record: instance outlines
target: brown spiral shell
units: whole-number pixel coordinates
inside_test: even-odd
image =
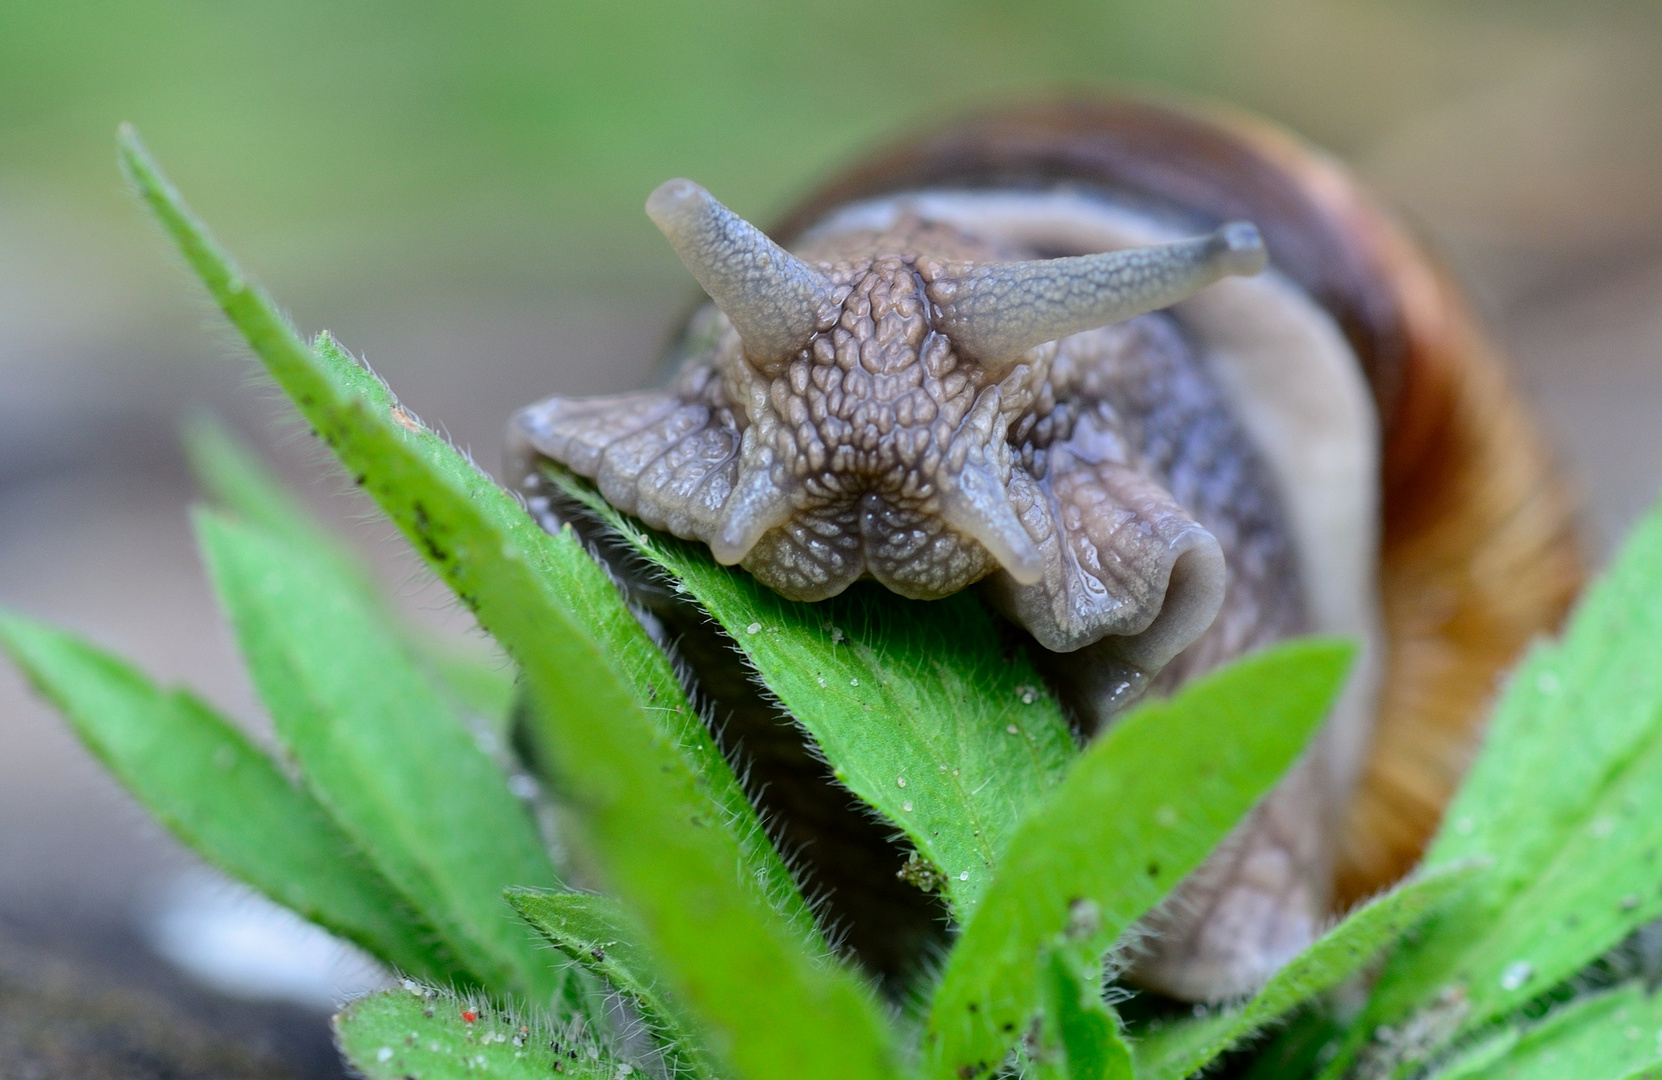
[[[1387,638],[1386,670],[1373,744],[1350,814],[1341,852],[1337,901],[1346,904],[1400,877],[1417,860],[1474,749],[1484,711],[1502,674],[1531,637],[1554,629],[1580,586],[1583,571],[1569,496],[1502,358],[1484,337],[1463,297],[1434,259],[1340,164],[1272,125],[1239,112],[1122,99],[1063,101],[999,110],[902,139],[870,155],[819,187],[769,233],[787,248],[808,227],[842,204],[911,188],[1037,189],[1070,183],[1133,205],[1189,218],[1201,229],[1242,218],[1258,224],[1278,267],[1334,317],[1361,364],[1381,419],[1383,504],[1379,586]]]

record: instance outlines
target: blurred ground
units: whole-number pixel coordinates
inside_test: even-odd
[[[540,395],[625,390],[645,380],[662,336],[693,290],[638,208],[647,190],[669,175],[693,175],[749,217],[764,220],[823,169],[892,125],[979,101],[1118,82],[1224,96],[1280,120],[1342,154],[1406,212],[1458,270],[1517,363],[1585,496],[1589,544],[1604,553],[1662,484],[1662,60],[1662,14],[1642,3],[1396,3],[1326,0],[912,4],[903,22],[881,3],[580,6],[273,3],[25,4],[0,0],[0,604],[79,629],[165,679],[187,682],[251,725],[261,721],[193,557],[184,511],[193,497],[173,433],[190,408],[208,406],[269,447],[326,514],[369,543],[388,533],[320,471],[315,450],[291,427],[123,191],[112,162],[114,124],[131,118],[218,233],[310,330],[328,327],[371,361],[413,409],[494,463],[506,415]],[[148,954],[133,927],[190,860],[119,793],[7,666],[0,665],[0,934],[27,948],[113,967],[175,1002],[188,992]],[[393,544],[372,547],[388,582],[416,616],[462,636],[467,624]],[[285,1067],[322,1076],[331,1066],[306,1051]]]

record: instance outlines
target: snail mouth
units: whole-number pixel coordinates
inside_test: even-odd
[[[954,529],[938,513],[871,491],[838,505],[797,512],[791,519],[766,533],[740,564],[765,585],[789,599],[814,602],[836,596],[861,578],[871,578],[903,598],[923,600],[939,599],[960,591],[999,569],[999,561],[974,538]]]
[[[894,503],[875,493],[866,493],[859,502],[860,533],[867,573],[892,591],[910,599],[939,599],[965,588],[999,568],[998,560],[980,543],[952,527],[937,514]]]

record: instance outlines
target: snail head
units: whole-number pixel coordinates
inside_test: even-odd
[[[645,208],[722,314],[716,363],[740,436],[738,475],[708,541],[719,562],[743,565],[775,590],[797,599],[824,599],[868,574],[905,597],[944,597],[1001,568],[1020,585],[1036,585],[1045,573],[1040,547],[1045,529],[1017,472],[1008,441],[1009,427],[1044,395],[1056,340],[1174,304],[1228,274],[1254,274],[1265,265],[1265,251],[1255,226],[1237,221],[1199,239],[1079,257],[1029,261],[962,258],[974,245],[961,237],[931,237],[927,227],[870,237],[866,250],[850,256],[846,241],[825,260],[808,261],[784,250],[693,182],[677,178],[654,190]]]

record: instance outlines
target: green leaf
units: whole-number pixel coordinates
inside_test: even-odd
[[[605,981],[632,1003],[654,1035],[665,1044],[678,1075],[713,1078],[718,1072],[679,1006],[672,1001],[656,961],[641,944],[642,933],[624,908],[609,896],[575,893],[542,893],[513,889],[507,898],[523,918],[566,956]]]
[[[343,580],[356,579],[367,595],[382,603],[382,593],[357,554],[329,533],[245,443],[210,413],[196,413],[183,425],[183,444],[193,472],[204,491],[218,505],[246,521],[256,524],[319,557],[336,562]],[[413,632],[405,631],[418,654],[461,706],[490,723],[500,737],[506,734],[515,681],[512,665],[493,649],[484,655],[464,651]]]
[[[1504,1036],[1493,1044],[1500,1052],[1485,1050],[1478,1058],[1462,1060],[1434,1074],[1434,1080],[1481,1076],[1485,1080],[1622,1080],[1635,1074],[1643,1076],[1662,1069],[1662,999],[1634,984],[1574,1001],[1516,1036]]]
[[[978,1075],[997,1067],[1038,1004],[1037,959],[1041,948],[1065,927],[1080,902],[1095,903],[1101,923],[1090,944],[1104,950],[1197,865],[1294,761],[1325,716],[1355,653],[1349,642],[1307,639],[1265,650],[1186,686],[1168,701],[1145,704],[1129,713],[1086,751],[1045,806],[1020,823],[988,894],[951,953],[928,1019],[926,1043],[930,1075],[943,1078]]]
[[[211,241],[129,131],[123,131],[121,158],[135,185],[213,295],[307,419],[430,564],[520,665],[530,691],[533,726],[617,892],[634,908],[686,1003],[728,1042],[720,1050],[749,1080],[887,1077],[892,1072],[888,1030],[869,990],[845,968],[826,960],[807,909],[708,732],[687,702],[667,659],[623,604],[614,585],[567,529],[554,537],[542,532],[513,499],[395,402],[387,388],[324,335],[309,349]]]
[[[484,723],[500,744],[510,738],[517,691],[517,673],[512,661],[495,647],[478,650],[464,648],[425,637],[417,637],[410,642],[417,656],[443,687],[456,706]]]
[[[611,583],[569,534],[550,538],[529,518],[515,500],[400,405],[385,384],[326,336],[320,336],[316,351],[303,343],[272,303],[214,243],[128,127],[123,127],[119,142],[120,160],[132,183],[213,297],[305,418],[441,577],[498,640],[539,659],[539,678],[570,716],[601,725],[623,712],[644,712],[683,752],[700,788],[733,825],[748,871],[805,934],[812,933],[812,919],[726,763],[680,688],[668,661],[624,606]]]
[[[481,981],[495,992],[514,990],[545,1004],[564,989],[564,979],[508,915],[501,893],[508,886],[553,887],[559,882],[526,808],[508,791],[506,779],[450,710],[377,605],[361,593],[337,563],[254,526],[211,512],[197,514],[198,537],[218,596],[234,627],[255,685],[283,743],[297,760],[307,785],[388,879],[406,895]]]
[[[1119,1019],[1103,998],[1101,960],[1093,955],[1088,960],[1078,947],[1065,941],[1046,951],[1041,959],[1039,976],[1044,1056],[1060,1060],[1037,1060],[1039,1080],[1133,1080],[1132,1054],[1122,1038]]]
[[[1427,1014],[1441,1017],[1448,1039],[1476,1029],[1551,989],[1607,951],[1638,926],[1661,916],[1662,819],[1654,811],[1662,802],[1662,580],[1662,510],[1655,510],[1635,529],[1608,574],[1583,598],[1561,643],[1538,647],[1512,677],[1492,720],[1487,740],[1427,856],[1427,866],[1443,865],[1476,855],[1492,856],[1493,866],[1480,883],[1435,918],[1388,964],[1350,1048],[1379,1028],[1424,1027]],[[1447,1017],[1450,1000],[1460,1001],[1459,1017]]]
[[[13,615],[0,616],[0,642],[42,695],[60,709],[84,743],[155,817],[207,860],[273,899],[409,974],[435,981],[471,981],[454,957],[438,946],[406,900],[375,870],[311,795],[290,783],[277,766],[238,729],[187,692],[161,690],[128,665],[68,635]]]
[[[480,1075],[500,1080],[545,1080],[557,1074],[583,1080],[613,1080],[630,1074],[613,1057],[573,1027],[550,1028],[536,1016],[521,1018],[481,1000],[459,997],[431,989],[382,991],[357,999],[344,1008],[333,1020],[337,1045],[357,1073],[370,1080],[476,1080]]]
[[[1478,1080],[1489,1075],[1491,1067],[1509,1053],[1517,1044],[1523,1033],[1518,1026],[1508,1026],[1460,1050],[1435,1073],[1433,1080]],[[1388,1068],[1391,1064],[1388,1057],[1381,1056],[1382,1065]]]
[[[1442,867],[1425,873],[1364,904],[1282,968],[1253,998],[1243,1005],[1188,1022],[1172,1023],[1146,1034],[1136,1045],[1138,1080],[1174,1080],[1191,1075],[1229,1049],[1311,999],[1334,988],[1357,973],[1399,937],[1472,883],[1481,872],[1475,864]]]
[[[943,893],[961,922],[972,914],[1019,817],[1058,783],[1077,750],[1064,716],[1024,652],[1006,649],[991,614],[968,592],[925,604],[859,589],[814,605],[787,601],[752,578],[717,565],[706,547],[644,532],[585,487],[551,474],[705,607],[734,640],[765,683],[822,749],[838,780],[897,827],[941,876]]]
[[[1341,1045],[1345,1028],[1341,1018],[1334,1015],[1334,1010],[1320,1007],[1305,1007],[1291,1014],[1265,1044],[1254,1049],[1249,1065],[1239,1080],[1282,1080],[1315,1076],[1334,1051]]]
[[[370,596],[380,596],[364,565],[355,553],[321,526],[284,483],[252,451],[212,414],[200,412],[191,415],[181,429],[182,443],[195,480],[216,505],[316,556],[334,561],[343,580],[351,578]]]

